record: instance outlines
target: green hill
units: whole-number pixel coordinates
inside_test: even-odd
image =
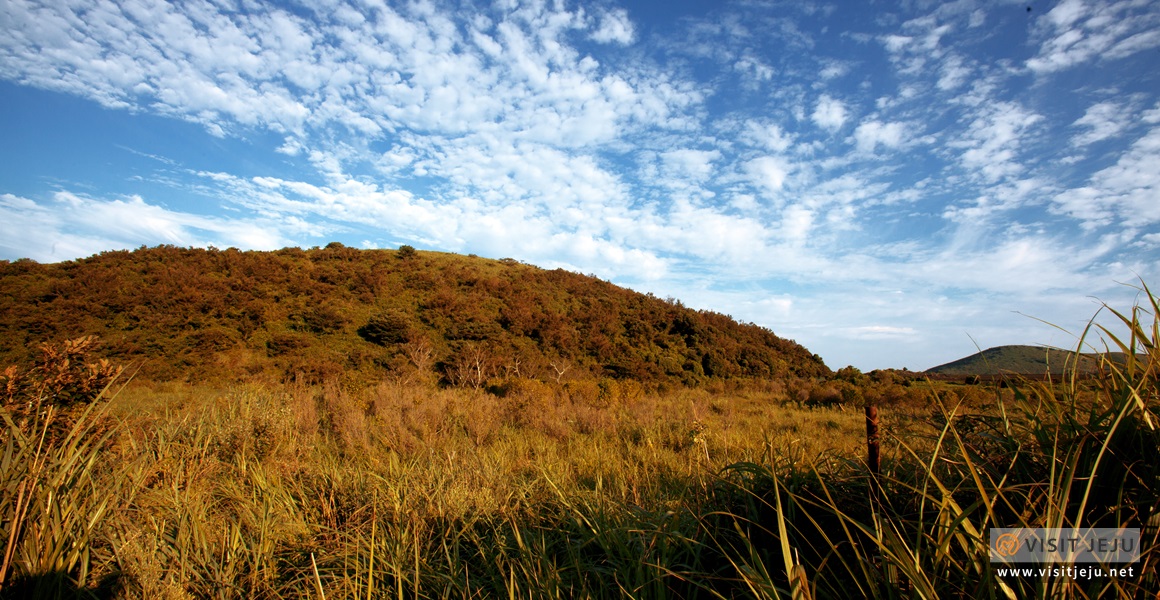
[[[952,376],[1009,374],[1033,376],[1040,376],[1050,373],[1054,375],[1062,375],[1066,364],[1072,359],[1073,352],[1061,349],[1039,346],[1015,345],[1006,345],[987,349],[964,358],[928,369],[926,374]],[[1080,366],[1080,372],[1092,371],[1095,366],[1095,360],[1092,355],[1083,355]]]
[[[546,270],[518,262],[413,250],[360,250],[333,243],[324,248],[252,252],[162,247],[110,252],[75,261],[42,265],[30,260],[0,261],[0,365],[30,362],[40,343],[93,334],[102,339],[102,355],[119,362],[141,364],[141,377],[163,380],[228,380],[260,375],[317,382],[336,378],[370,381],[392,373],[425,372],[447,383],[479,385],[489,377],[518,376],[544,380],[581,377],[629,379],[653,383],[697,384],[708,380],[823,376],[831,373],[818,356],[764,328],[619,287],[599,279],[562,270]]]

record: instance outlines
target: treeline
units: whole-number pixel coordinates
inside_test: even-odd
[[[415,250],[360,250],[333,243],[321,249],[288,248],[271,252],[164,247],[108,252],[74,261],[42,265],[30,260],[0,261],[0,364],[26,364],[35,359],[39,344],[95,334],[102,341],[101,355],[119,363],[139,367],[139,376],[159,380],[231,380],[260,375],[311,382],[345,379],[366,382],[389,376],[432,379],[448,385],[481,387],[496,379],[583,380],[631,380],[650,385],[696,385],[714,381],[760,380],[827,377],[831,373],[818,356],[767,329],[712,312],[692,310],[675,301],[637,293],[595,278],[561,270],[545,270],[510,259],[499,260]]]

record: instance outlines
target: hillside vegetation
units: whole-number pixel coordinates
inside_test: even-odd
[[[333,243],[324,248],[252,252],[164,247],[108,252],[75,261],[45,265],[26,260],[0,262],[0,364],[28,364],[35,356],[39,343],[95,335],[103,342],[102,355],[119,364],[140,365],[140,376],[155,380],[205,381],[263,376],[314,383],[337,379],[364,385],[389,375],[436,377],[445,384],[480,387],[500,377],[559,381],[573,379],[633,380],[652,385],[697,384],[712,380],[825,376],[831,373],[818,356],[764,328],[621,288],[599,279],[561,270],[545,270],[509,259],[500,260],[403,249],[360,250]]]
[[[1082,373],[1089,373],[1095,370],[1098,363],[1098,355],[1092,354],[1080,355],[1077,363],[1075,352],[1049,347],[1021,345],[1007,345],[987,349],[974,354],[927,370],[926,374],[937,375],[1012,375],[1041,376],[1046,374],[1061,375],[1068,369],[1075,369]]]

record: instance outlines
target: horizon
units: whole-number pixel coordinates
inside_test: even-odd
[[[761,325],[818,353],[830,367],[929,369],[999,345],[1068,347],[1104,302],[1124,312],[1160,271],[1160,76],[1160,4],[1111,1],[909,3],[886,7],[744,2],[500,2],[492,4],[333,2],[326,8],[289,4],[106,2],[76,10],[16,0],[0,4],[0,22],[10,34],[0,41],[0,140],[0,259],[73,260],[104,251],[160,245],[268,250],[340,243],[357,248],[400,247],[503,258],[595,275],[619,285]]]

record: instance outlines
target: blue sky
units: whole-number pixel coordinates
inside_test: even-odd
[[[1039,321],[1077,332],[1105,301],[1119,309],[1131,306],[1139,279],[1160,287],[1160,2],[1130,0],[859,2],[443,2],[73,1],[0,2],[0,258],[53,262],[113,249],[162,244],[270,249],[340,243],[369,248],[413,247],[518,259],[548,268],[563,267],[763,325],[816,351],[833,367],[924,369],[990,346],[1012,343],[1074,345],[1074,338]]]

